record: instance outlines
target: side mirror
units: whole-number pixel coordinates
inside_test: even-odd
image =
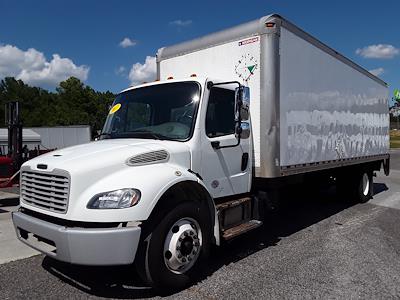
[[[240,86],[240,87],[236,89],[236,93],[235,120],[236,124],[235,129],[235,133],[239,141],[241,139],[245,139],[249,138],[250,134],[250,125],[248,121],[250,116],[249,105],[250,107],[250,91],[249,87]]]
[[[246,121],[249,120],[250,113],[249,108],[250,110],[250,88],[248,87],[244,87],[242,86],[240,90],[241,105],[240,108],[240,116],[242,121]]]

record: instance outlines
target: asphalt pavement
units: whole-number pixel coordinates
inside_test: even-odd
[[[307,188],[297,190],[288,198],[280,211],[269,216],[265,226],[233,241],[220,248],[214,249],[209,263],[206,267],[206,275],[192,286],[180,292],[166,297],[177,299],[226,299],[327,298],[366,298],[371,299],[400,298],[400,151],[392,151],[391,175],[387,177],[379,173],[375,179],[375,198],[365,204],[355,204],[347,199],[339,198],[332,189],[323,188],[317,191]],[[93,298],[158,298],[162,296],[150,289],[141,287],[133,270],[129,267],[109,267],[105,268],[74,266],[58,262],[40,255],[11,262],[0,265],[0,294],[2,299]]]
[[[21,248],[21,243],[16,237],[15,230],[13,225],[11,221],[11,212],[18,210],[19,200],[18,187],[12,187],[8,188],[4,188],[0,189],[0,264],[1,264],[39,254],[40,253],[24,245]]]

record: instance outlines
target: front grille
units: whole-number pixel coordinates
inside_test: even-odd
[[[47,210],[59,213],[66,213],[68,208],[69,190],[70,187],[69,178],[65,172],[55,172],[47,173],[43,172],[25,171],[23,170],[21,174],[21,200],[27,204]]]

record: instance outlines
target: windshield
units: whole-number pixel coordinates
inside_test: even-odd
[[[186,140],[190,138],[193,130],[195,117],[200,97],[200,87],[198,83],[194,82],[178,82],[151,86],[130,90],[119,94],[115,100],[107,118],[101,135],[101,139],[108,138],[143,138],[156,139],[179,140]]]

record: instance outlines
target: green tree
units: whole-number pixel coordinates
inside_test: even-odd
[[[22,118],[24,121],[25,126],[42,126],[43,123],[47,121],[46,116],[43,111],[49,103],[52,103],[54,99],[54,94],[50,93],[47,91],[37,87],[31,87],[27,85],[20,80],[10,77],[3,79],[0,83],[0,124],[4,124],[4,104],[10,101],[20,101],[22,109]]]
[[[50,92],[41,88],[28,86],[21,80],[17,80],[11,77],[7,77],[0,81],[0,125],[5,124],[4,115],[4,104],[10,101],[20,101],[22,109],[22,116],[23,122],[25,127],[43,126],[90,125],[94,135],[101,129],[108,112],[109,107],[116,95],[108,91],[104,93],[95,91],[90,87],[82,83],[79,79],[72,77],[60,83],[55,92]]]

